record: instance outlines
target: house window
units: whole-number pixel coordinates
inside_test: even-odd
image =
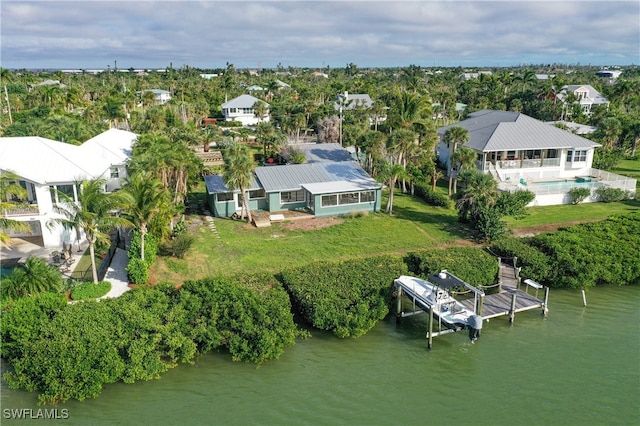
[[[216,194],[216,201],[219,202],[225,202],[233,200],[233,193],[229,192],[225,193],[220,193]]]
[[[331,195],[323,195],[322,198],[322,207],[326,207],[335,206],[338,204],[338,200],[337,195],[333,194]]]
[[[558,158],[558,154],[556,149],[547,149],[546,152],[546,158]]]
[[[538,159],[540,158],[541,154],[541,150],[527,150],[526,152],[525,150],[525,154],[524,158],[529,160]]]
[[[516,151],[508,151],[507,154],[507,160],[515,160],[516,158]]]
[[[294,191],[289,191],[281,192],[281,202],[282,204],[286,203],[290,203],[299,202],[305,201],[305,197],[304,190],[300,189],[302,190]]]
[[[587,155],[587,151],[585,150],[579,150],[574,152],[573,159],[574,162],[586,162]]]
[[[253,190],[249,191],[249,199],[261,199],[266,197],[265,191],[264,189],[261,189],[257,190]]]
[[[360,193],[360,201],[361,203],[370,202],[374,202],[375,200],[375,195],[374,191],[366,191],[368,192],[364,192]]]
[[[58,201],[61,202],[73,202],[74,200],[74,192],[73,185],[57,185],[56,187],[58,195]]]
[[[339,195],[339,204],[343,205],[344,204],[355,204],[359,202],[359,194],[357,193],[343,193]]]
[[[119,178],[119,171],[118,167],[111,167],[110,170],[110,176],[112,179]]]

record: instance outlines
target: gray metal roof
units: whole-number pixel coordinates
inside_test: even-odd
[[[232,190],[227,187],[223,180],[222,175],[216,175],[206,175],[204,178],[208,194],[220,193],[233,192],[240,192],[237,190]],[[249,190],[260,189],[262,188],[257,180],[252,176],[250,185]]]
[[[362,106],[366,108],[372,108],[373,102],[368,94],[351,94],[347,93],[345,101],[345,95],[343,94],[338,95],[336,100],[334,104],[335,109],[339,110],[341,103],[344,103],[344,108],[348,110],[354,109],[358,106]]]
[[[320,164],[304,164],[277,166],[269,166],[256,168],[255,172],[258,179],[260,181],[266,192],[273,192],[289,190],[299,190],[302,184],[310,183],[327,182],[334,180],[323,169]]]
[[[469,133],[469,140],[465,145],[477,151],[486,152],[505,150],[561,149],[566,148],[590,148],[600,146],[599,144],[561,129],[520,113],[505,111],[483,110],[469,114],[467,119],[438,129],[438,133],[442,137],[448,128],[457,126],[467,129]]]
[[[328,143],[324,144],[303,144],[295,145],[295,148],[299,149],[305,156],[307,163],[328,162],[332,162],[353,161],[353,158],[350,153],[346,150],[338,143]]]
[[[252,108],[256,102],[261,100],[253,96],[246,94],[242,95],[222,104],[222,108]],[[269,104],[266,105],[269,106]]]

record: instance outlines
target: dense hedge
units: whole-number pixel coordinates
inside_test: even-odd
[[[406,260],[410,271],[415,274],[425,277],[431,274],[439,273],[442,270],[446,270],[468,283],[474,285],[491,285],[496,282],[498,271],[499,270],[496,258],[481,248],[469,247],[452,247],[444,249],[436,249],[418,252],[409,253]]]
[[[371,329],[377,321],[383,319],[389,311],[390,296],[394,279],[407,272],[406,266],[400,258],[386,256],[337,262],[322,262],[288,270],[281,274],[283,283],[303,317],[316,328],[331,331],[340,338],[361,336]]]
[[[541,234],[531,239],[531,244],[550,257],[550,269],[548,277],[542,280],[551,286],[558,287],[580,288],[605,284],[624,285],[640,281],[640,262],[638,256],[640,252],[640,213],[616,217],[613,217],[601,222],[587,223],[559,229],[558,232]]]
[[[420,184],[415,184],[415,196],[416,196],[424,201],[428,204],[433,206],[449,208],[453,204],[449,196],[434,191],[428,186]]]
[[[510,258],[517,257],[517,266],[522,267],[520,275],[523,279],[528,278],[538,282],[546,282],[550,276],[551,268],[551,259],[544,253],[535,247],[529,244],[530,239],[524,239],[512,237],[505,237],[493,242],[491,250],[498,255],[504,258]]]
[[[145,234],[145,247],[144,251],[145,257],[143,261],[140,255],[141,253],[141,235],[138,230],[134,230],[128,252],[129,261],[126,268],[130,282],[134,284],[146,284],[149,280],[149,272],[150,268],[154,262],[158,251],[158,243],[154,236],[150,234]]]
[[[57,403],[72,399],[80,400],[98,396],[104,384],[122,381],[126,383],[156,378],[179,362],[190,362],[200,352],[212,349],[226,348],[234,360],[261,362],[278,357],[287,345],[293,344],[296,333],[289,298],[275,279],[268,281],[259,279],[260,285],[249,286],[238,280],[205,280],[187,283],[178,291],[173,286],[139,287],[118,298],[99,302],[91,301],[68,305],[62,295],[43,294],[18,300],[3,311],[1,320],[2,356],[11,363],[13,369],[3,376],[11,388],[19,388],[39,393],[40,402]]]

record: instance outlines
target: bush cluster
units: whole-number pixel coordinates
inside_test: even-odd
[[[628,198],[628,194],[623,189],[603,186],[596,189],[595,193],[599,201],[606,203],[622,201]]]
[[[433,191],[430,187],[425,185],[419,184],[415,184],[415,195],[426,203],[433,206],[442,207],[448,208],[452,206],[452,201],[447,195]]]
[[[526,239],[504,238],[494,242],[491,249],[503,257],[518,256],[518,265],[522,266],[521,277],[535,280],[551,287],[582,288],[598,285],[624,285],[640,281],[640,263],[637,258],[637,254],[640,250],[640,215],[632,214],[609,218],[604,221],[584,224],[563,228],[553,233],[546,233]]]
[[[571,198],[572,204],[576,205],[583,201],[591,195],[591,189],[584,187],[574,187],[569,190],[568,193]]]
[[[436,274],[442,270],[446,270],[464,281],[473,285],[493,285],[496,281],[499,268],[496,258],[483,249],[472,247],[450,247],[452,248],[427,250],[419,252],[409,253],[406,259],[409,269],[413,273],[425,277],[431,274]]]
[[[316,328],[330,331],[340,338],[361,336],[370,330],[377,322],[385,317],[389,311],[390,298],[394,279],[407,272],[406,266],[400,258],[386,256],[337,262],[321,262],[285,271],[281,275],[281,279],[294,304],[304,319]]]
[[[67,305],[63,295],[46,293],[18,300],[2,313],[0,355],[11,362],[12,370],[3,376],[11,388],[19,388],[39,393],[40,402],[53,404],[73,399],[81,400],[98,396],[104,384],[122,381],[126,383],[157,378],[164,372],[181,362],[191,362],[197,354],[211,349],[226,348],[234,360],[260,363],[278,357],[287,345],[293,344],[296,334],[289,298],[277,281],[273,277],[266,281],[262,278],[260,289],[246,287],[242,279],[216,279],[188,282],[178,291],[173,286],[139,287],[118,298]]]
[[[128,273],[130,282],[134,284],[146,284],[149,280],[149,271],[151,266],[155,260],[158,250],[158,244],[156,238],[150,234],[146,234],[145,237],[144,260],[140,257],[141,251],[141,235],[137,229],[133,233],[128,253],[129,262],[126,268]]]
[[[541,234],[531,239],[531,244],[550,258],[549,272],[544,282],[553,287],[583,288],[598,285],[623,285],[637,282],[640,278],[640,263],[637,256],[640,251],[640,213],[609,218],[602,222],[587,223],[559,229],[558,232]]]

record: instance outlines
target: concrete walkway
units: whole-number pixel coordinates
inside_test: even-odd
[[[126,269],[128,262],[128,258],[127,251],[117,248],[110,265],[103,280],[110,282],[112,286],[110,291],[105,295],[98,299],[112,298],[116,298],[120,296],[130,289],[128,285],[128,275]]]

